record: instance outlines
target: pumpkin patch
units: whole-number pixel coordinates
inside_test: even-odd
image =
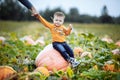
[[[76,36],[75,38],[75,34],[71,34],[71,36],[67,38],[69,42],[68,42],[74,51],[75,57],[77,61],[80,61],[80,65],[74,68],[70,67],[68,62],[64,60],[64,58],[60,55],[59,51],[58,53],[55,49],[54,50],[51,44],[48,43],[52,42],[49,40],[49,33],[44,34],[45,43],[44,44],[26,45],[26,42],[21,41],[19,37],[14,33],[10,33],[9,36],[9,38],[5,38],[5,39],[4,43],[2,40],[0,43],[0,66],[1,64],[0,71],[0,80],[8,79],[11,78],[11,80],[119,80],[120,74],[119,76],[120,68],[120,47],[113,42],[109,42],[103,41],[101,39],[94,35],[90,33],[82,33],[76,34]],[[38,38],[37,36],[36,40]],[[6,65],[8,66],[3,66]],[[12,67],[7,67],[10,66]],[[52,75],[51,73],[52,70]]]

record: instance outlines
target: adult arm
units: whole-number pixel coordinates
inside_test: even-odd
[[[27,0],[17,0],[20,2],[26,7],[29,9],[31,9],[33,7],[32,3]]]

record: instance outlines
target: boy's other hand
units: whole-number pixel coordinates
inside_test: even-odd
[[[72,24],[69,24],[69,29],[72,30],[72,26],[73,28]]]

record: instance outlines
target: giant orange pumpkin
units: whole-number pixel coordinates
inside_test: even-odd
[[[41,51],[36,58],[35,62],[36,66],[40,67],[44,67],[45,66],[49,71],[53,71],[54,69],[59,70],[66,70],[69,64],[61,55],[61,54],[52,47],[52,44],[50,44],[44,48],[45,49]]]
[[[17,72],[11,67],[7,66],[0,66],[0,80],[4,80],[9,77],[13,74]]]

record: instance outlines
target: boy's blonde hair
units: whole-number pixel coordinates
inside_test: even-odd
[[[56,12],[55,11],[54,16],[58,16],[66,18],[65,17],[65,16],[63,12]]]

